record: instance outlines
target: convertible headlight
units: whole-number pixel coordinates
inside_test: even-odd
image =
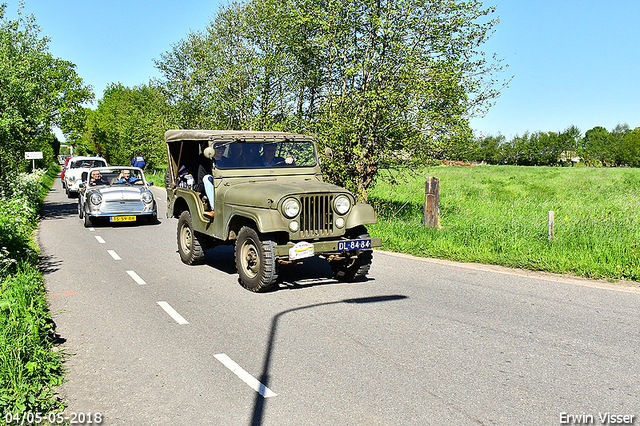
[[[346,214],[349,210],[351,206],[351,204],[349,198],[343,195],[337,196],[334,202],[334,205],[337,212],[342,215]]]
[[[283,212],[285,216],[289,218],[293,218],[297,216],[300,210],[300,206],[297,200],[295,199],[290,199],[286,200],[283,206]]]
[[[98,193],[92,193],[89,198],[91,203],[96,206],[101,204],[102,200],[102,196]]]
[[[151,204],[153,201],[153,197],[151,193],[147,192],[143,192],[141,195],[141,199],[144,204]]]

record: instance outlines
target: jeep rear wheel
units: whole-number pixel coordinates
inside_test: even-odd
[[[373,255],[373,251],[371,249],[367,250],[359,250],[351,252],[351,256],[345,259],[335,260],[331,261],[330,265],[336,279],[340,281],[351,282],[363,280],[365,279],[371,267]],[[363,225],[355,228],[348,234],[349,238],[356,239],[366,239],[371,238]]]
[[[177,229],[177,241],[178,249],[182,262],[188,265],[194,265],[203,263],[205,256],[205,251],[202,246],[198,236],[194,230],[192,224],[192,219],[189,211],[184,211],[180,216]]]
[[[237,269],[242,286],[251,291],[258,292],[265,291],[274,284],[277,277],[277,267],[275,255],[275,242],[270,240],[262,240],[257,231],[249,227],[245,226],[240,229],[235,245],[235,257]]]

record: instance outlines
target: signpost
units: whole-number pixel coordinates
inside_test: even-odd
[[[40,151],[35,151],[31,152],[25,152],[25,159],[32,159],[32,172],[35,168],[35,159],[43,159],[43,153]]]

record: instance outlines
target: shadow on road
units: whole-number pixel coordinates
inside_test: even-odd
[[[259,379],[260,383],[266,388],[269,386],[270,378],[269,372],[273,353],[273,348],[279,320],[285,315],[293,312],[325,306],[345,303],[346,304],[364,304],[397,301],[409,298],[403,295],[385,295],[378,296],[348,299],[330,302],[326,302],[290,309],[279,313],[273,317],[271,327],[268,338],[268,344],[263,363],[262,373]],[[263,420],[266,403],[266,399],[261,392],[256,395],[251,423],[252,426],[260,426]]]
[[[318,257],[313,257],[304,260],[303,262],[292,264],[279,265],[277,283],[268,291],[271,292],[285,290],[291,290],[302,289],[321,285],[344,284],[335,279],[332,271],[327,261]],[[206,251],[204,264],[208,266],[230,275],[235,275],[237,272],[235,261],[234,247],[231,245],[222,245]]]
[[[42,274],[45,275],[58,271],[62,261],[49,255],[39,255],[39,269]]]
[[[41,215],[43,220],[57,219],[64,218],[74,215],[77,215],[78,210],[76,201],[67,201],[61,202],[46,203],[43,207]]]

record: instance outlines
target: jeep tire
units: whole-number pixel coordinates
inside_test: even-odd
[[[177,241],[178,249],[182,262],[188,265],[194,265],[204,263],[205,251],[202,246],[198,235],[193,228],[190,212],[187,210],[182,212],[179,218],[177,229]]]
[[[369,248],[368,250],[359,250],[355,251],[355,258],[353,255],[349,258],[331,261],[330,265],[336,279],[340,281],[351,282],[360,281],[365,279],[370,269],[374,252]],[[366,239],[371,238],[364,226],[358,226],[348,233],[349,238],[356,239]]]
[[[254,292],[262,292],[267,290],[274,284],[277,277],[277,264],[275,256],[275,242],[267,239],[263,240],[256,230],[247,226],[241,228],[235,243],[235,255],[236,265],[241,285],[247,289]]]

